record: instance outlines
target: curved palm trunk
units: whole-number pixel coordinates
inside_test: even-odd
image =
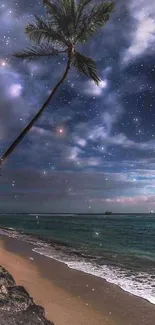
[[[64,73],[63,77],[61,79],[57,84],[46,101],[41,108],[34,118],[31,121],[25,128],[12,144],[10,146],[8,149],[1,158],[0,161],[0,166],[3,164],[8,157],[14,150],[16,147],[28,132],[39,118],[47,107],[52,98],[60,86],[64,81],[67,76],[68,72],[70,68],[71,60],[71,53],[68,54],[68,59],[67,66]]]

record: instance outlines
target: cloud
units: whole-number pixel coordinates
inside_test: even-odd
[[[80,137],[80,136],[76,136],[75,135],[74,140],[80,147],[85,147],[87,144],[87,140]]]
[[[67,159],[77,166],[78,166],[79,170],[81,168],[85,168],[85,171],[88,168],[100,166],[102,163],[102,162],[101,158],[90,155],[88,157],[81,155],[83,154],[83,150],[82,152],[81,148],[74,146],[76,147],[72,147],[68,148],[68,150]]]
[[[81,152],[81,148],[80,150],[78,147],[72,147],[70,151],[70,153],[68,157],[68,159],[74,161],[74,162],[78,162],[78,157]]]
[[[150,204],[155,206],[155,195],[151,196],[142,196],[126,197],[122,197],[124,196],[120,197],[110,198],[102,199],[102,202],[113,204],[120,204],[118,205],[122,204],[124,205],[131,204],[138,205],[139,207],[139,204]]]
[[[122,58],[122,61],[125,65],[133,59],[136,59],[143,56],[145,54],[149,54],[152,49],[152,44],[154,50],[155,38],[155,3],[151,0],[146,1],[144,0],[139,0],[138,2],[135,0],[133,0],[128,2],[128,7],[132,20],[133,23],[131,32],[129,30],[128,36],[130,44],[128,48],[125,51]]]
[[[5,210],[7,206],[11,211],[25,211],[30,207],[34,212],[36,208],[41,211],[68,211],[88,212],[88,205],[91,200],[91,211],[103,212],[107,209],[119,210],[146,209],[149,201],[143,204],[145,196],[149,197],[152,203],[155,188],[154,172],[155,168],[155,142],[152,137],[154,133],[153,128],[147,121],[148,111],[153,125],[153,116],[149,109],[145,110],[145,121],[142,116],[146,98],[146,107],[151,99],[150,92],[153,92],[153,82],[150,78],[150,74],[146,74],[147,66],[141,69],[141,76],[138,68],[134,69],[129,65],[126,70],[123,65],[154,51],[154,28],[152,22],[154,18],[154,4],[151,0],[138,2],[134,0],[128,1],[118,0],[114,14],[99,36],[97,34],[91,43],[81,48],[89,55],[96,59],[102,81],[98,87],[91,81],[84,82],[72,68],[66,81],[51,102],[47,110],[11,156],[3,168],[0,188],[2,200],[1,205]],[[25,24],[33,20],[32,14],[43,13],[36,0],[32,9],[31,0],[17,0],[18,5],[12,8],[11,1],[7,0],[4,8],[0,8],[2,27],[0,33],[1,40],[0,47],[0,77],[1,111],[0,146],[1,153],[37,112],[64,71],[66,62],[62,60],[41,60],[37,62],[23,62],[12,58],[11,54],[26,47],[28,43],[24,33]],[[56,130],[61,127],[66,129],[64,136],[58,136]],[[145,132],[136,135],[138,128]],[[126,8],[131,15],[126,16]],[[133,123],[135,117],[139,119]],[[14,180],[16,185],[11,186]]]
[[[22,91],[22,87],[21,84],[12,84],[9,89],[9,93],[11,96],[12,97],[19,97],[20,96]]]
[[[144,142],[138,142],[128,139],[126,135],[122,133],[118,134],[114,135],[116,136],[111,136],[106,139],[107,143],[120,146],[124,148],[130,148],[138,150],[146,151],[153,150],[155,149],[155,140],[151,140]]]
[[[83,91],[86,94],[93,96],[101,96],[104,92],[104,91],[108,86],[108,82],[105,78],[105,80],[101,80],[101,82],[97,85],[92,81],[87,81],[84,86]]]

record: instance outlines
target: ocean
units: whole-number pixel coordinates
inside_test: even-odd
[[[116,284],[124,290],[136,295],[142,297],[155,304],[155,215],[113,215],[109,216],[101,215],[48,215],[24,214],[4,215],[0,215],[0,234],[6,235],[12,237],[34,244],[34,251],[41,254],[65,263],[70,267],[105,279],[109,282]]]

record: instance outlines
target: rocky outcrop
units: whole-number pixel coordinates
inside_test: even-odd
[[[0,325],[55,325],[51,322],[45,318],[45,313],[44,308],[35,304],[33,300],[29,295],[27,291],[21,286],[17,286],[12,276],[0,265]]]

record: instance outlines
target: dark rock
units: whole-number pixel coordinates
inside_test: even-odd
[[[1,282],[0,291],[0,325],[55,325],[51,322],[45,318],[45,312],[43,307],[36,305],[33,300],[29,295],[25,288],[21,286],[16,286],[15,282],[11,275],[2,267],[0,267],[0,284]],[[5,278],[5,281],[1,280]]]
[[[43,307],[38,305],[33,304],[33,306],[32,304],[29,308],[29,311],[33,311],[32,312],[37,314],[37,315],[41,317],[45,317],[45,311]]]
[[[54,325],[54,324],[46,319],[45,318],[44,316],[39,315],[32,310],[34,309],[28,308],[27,310],[16,313],[10,313],[12,312],[5,313],[7,312],[0,311],[0,324],[3,325],[42,325]]]
[[[15,282],[12,276],[1,266],[0,267],[0,286],[5,285],[6,287],[10,286],[14,286],[15,284]]]
[[[26,310],[32,303],[33,305],[33,299],[32,299],[24,288],[25,287],[19,286],[15,286],[13,287],[7,287],[6,289],[6,293],[3,292],[5,291],[0,290],[0,308],[2,308],[6,310],[12,310],[13,312],[17,311]]]

